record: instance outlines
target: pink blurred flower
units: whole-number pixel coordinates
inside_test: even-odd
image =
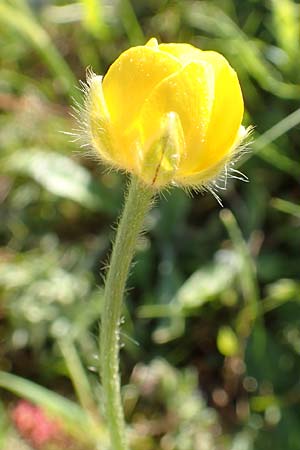
[[[11,415],[14,424],[22,437],[28,441],[35,449],[39,450],[44,448],[48,445],[46,444],[61,443],[67,438],[58,422],[48,417],[41,408],[30,403],[24,400],[20,400],[14,408]]]

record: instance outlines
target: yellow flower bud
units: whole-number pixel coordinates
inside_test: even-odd
[[[91,74],[88,79],[86,94],[86,122],[88,130],[89,140],[105,163],[134,174],[147,184],[157,189],[172,184],[192,187],[201,187],[206,186],[217,177],[236,153],[238,147],[246,132],[241,124],[244,110],[242,93],[236,73],[221,54],[211,51],[204,51],[187,44],[160,44],[153,38],[144,46],[133,47],[121,54],[111,66],[104,78]]]

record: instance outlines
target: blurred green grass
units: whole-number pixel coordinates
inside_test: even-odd
[[[131,1],[85,0],[81,2],[3,0],[0,4],[0,216],[1,369],[29,379],[72,398],[79,388],[70,375],[70,366],[75,362],[65,350],[66,337],[71,338],[72,349],[80,355],[82,374],[98,394],[96,347],[102,280],[99,269],[106,264],[115,221],[122,205],[122,194],[126,181],[124,177],[107,172],[64,133],[76,128],[69,106],[81,98],[78,79],[84,80],[87,66],[102,74],[124,48],[143,43],[153,35],[166,42],[189,42],[204,49],[214,49],[224,54],[239,73],[246,104],[245,124],[254,126],[253,141],[240,169],[248,176],[250,183],[231,182],[222,197],[226,210],[222,211],[210,195],[190,197],[175,189],[159,202],[148,218],[148,234],[139,242],[137,264],[131,276],[126,309],[124,313],[122,365],[127,416],[138,436],[135,449],[202,450],[200,441],[205,438],[207,449],[300,450],[299,414],[300,322],[299,144],[300,140],[300,4],[291,0]],[[6,445],[8,410],[14,398],[4,395],[0,432],[2,448]],[[164,430],[156,426],[179,407],[185,405],[180,416]],[[155,398],[148,397],[145,373],[156,380]],[[147,430],[148,439],[142,442],[138,426]],[[13,378],[4,380],[2,386],[13,390]]]

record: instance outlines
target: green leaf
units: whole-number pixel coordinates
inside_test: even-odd
[[[113,212],[113,205],[108,196],[108,192],[97,183],[93,179],[89,171],[72,159],[57,153],[43,151],[36,149],[13,153],[4,162],[5,168],[9,171],[29,176],[54,195],[70,199],[93,211],[103,210],[109,212]]]
[[[233,252],[222,252],[216,261],[201,268],[192,274],[180,288],[176,294],[175,301],[185,308],[194,308],[202,306],[206,302],[213,300],[231,286],[239,270],[238,260]]]

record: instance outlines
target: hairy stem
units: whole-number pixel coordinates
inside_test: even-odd
[[[104,395],[106,416],[108,423],[113,450],[129,450],[126,437],[124,416],[121,398],[119,368],[119,349],[120,319],[126,282],[134,253],[138,236],[142,228],[145,216],[150,206],[154,192],[152,188],[146,186],[133,176],[128,192],[124,208],[119,224],[111,256],[110,265],[106,278],[104,297],[104,305],[101,318],[100,345],[100,372]]]

